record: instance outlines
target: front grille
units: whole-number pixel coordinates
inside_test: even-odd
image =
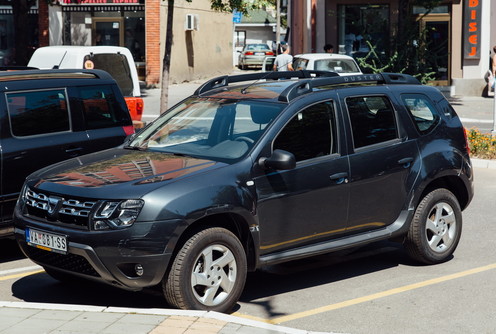
[[[30,189],[25,192],[24,198],[28,215],[51,221],[55,221],[63,224],[67,224],[78,228],[89,229],[89,218],[91,211],[95,206],[97,202],[83,199],[65,198],[59,196],[46,194],[41,192],[36,192]]]
[[[100,277],[100,276],[87,260],[83,257],[79,255],[71,254],[62,254],[50,252],[33,247],[29,246],[25,246],[25,250],[29,258],[38,263],[42,265],[48,265],[57,268],[62,269],[73,272],[87,275],[95,277]]]

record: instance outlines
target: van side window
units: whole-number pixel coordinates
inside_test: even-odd
[[[66,131],[70,131],[70,122],[66,91],[63,89],[56,89],[52,90],[29,91],[14,93],[8,93],[6,94],[11,130],[13,136],[20,137],[36,135]]]
[[[78,87],[87,129],[95,129],[115,126],[120,125],[123,121],[120,108],[117,108],[116,99],[111,86],[101,85],[100,86],[84,87]]]
[[[353,135],[354,148],[359,148],[387,141],[398,138],[398,134],[396,126],[394,111],[390,102],[385,96],[365,96],[363,97],[350,97],[346,99],[346,104],[350,119]]]
[[[297,161],[301,161],[318,157],[332,154],[337,152],[336,122],[333,103],[331,102],[325,102],[311,106],[304,110],[297,113],[278,135],[273,144],[273,149],[281,149],[293,153]]]

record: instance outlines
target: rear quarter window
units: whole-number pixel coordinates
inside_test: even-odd
[[[112,86],[108,85],[96,85],[98,86],[82,87],[78,87],[80,100],[86,124],[86,129],[96,129],[128,125],[129,121],[129,115],[120,106],[117,102]]]
[[[404,105],[408,111],[418,131],[423,134],[430,132],[435,126],[438,122],[439,116],[433,104],[428,97],[422,94],[402,94],[401,97]]]
[[[65,89],[55,89],[51,90],[43,90],[8,93],[6,95],[9,117],[12,135],[16,137],[21,137],[68,131],[70,130],[70,120],[67,99],[67,94]]]

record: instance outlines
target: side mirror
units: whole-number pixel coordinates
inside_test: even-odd
[[[287,170],[294,169],[296,165],[296,160],[294,154],[280,149],[275,149],[271,157],[267,158],[263,157],[259,159],[259,164],[262,168],[266,169],[283,170]]]

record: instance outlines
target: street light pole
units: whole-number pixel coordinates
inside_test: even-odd
[[[281,13],[280,4],[280,0],[276,0],[276,41],[277,51],[279,51],[280,39],[280,32],[281,28],[280,19]]]

